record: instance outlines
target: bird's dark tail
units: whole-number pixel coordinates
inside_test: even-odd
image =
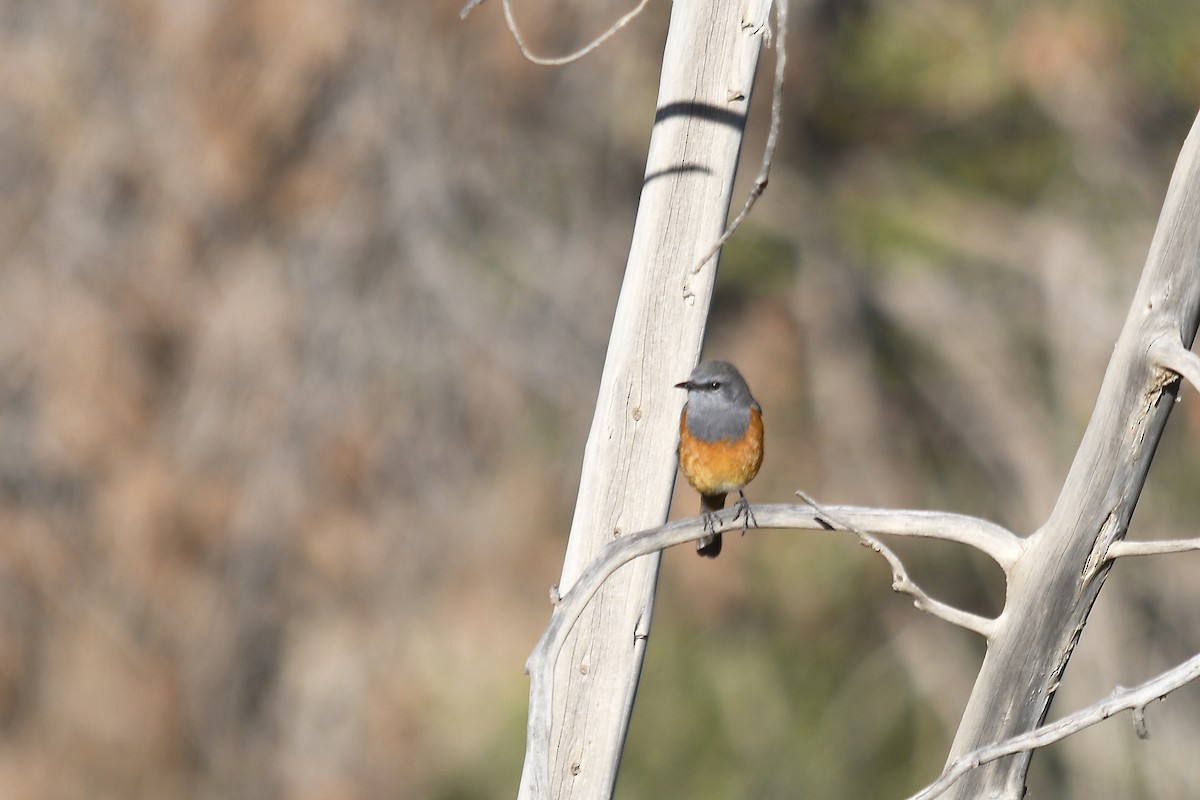
[[[701,495],[701,511],[705,519],[706,528],[712,529],[712,514],[723,509],[725,504],[726,494],[705,495]],[[696,541],[697,553],[703,557],[715,558],[720,554],[722,547],[722,533],[715,532]]]

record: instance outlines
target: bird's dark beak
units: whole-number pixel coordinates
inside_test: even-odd
[[[692,389],[692,384],[688,381],[684,381],[674,385],[675,389],[676,388]]]

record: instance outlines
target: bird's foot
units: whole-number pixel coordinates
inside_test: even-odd
[[[739,490],[739,499],[734,507],[735,513],[733,519],[734,523],[739,519],[743,520],[742,530],[743,536],[750,526],[757,528],[758,524],[748,501],[743,493]]]

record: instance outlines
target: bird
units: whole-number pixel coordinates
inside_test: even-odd
[[[687,390],[687,399],[680,416],[680,433],[677,453],[681,470],[689,483],[701,496],[701,509],[708,534],[696,542],[698,555],[715,559],[722,549],[722,534],[715,531],[715,512],[722,510],[728,493],[736,491],[740,494],[734,519],[743,518],[743,530],[755,521],[743,489],[758,474],[763,458],[763,427],[761,406],[753,397],[742,375],[731,363],[720,360],[707,360],[699,363],[687,380],[674,385]]]

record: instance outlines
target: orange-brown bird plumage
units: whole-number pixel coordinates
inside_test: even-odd
[[[688,390],[688,401],[681,414],[679,451],[680,467],[689,483],[701,496],[701,509],[708,527],[712,527],[711,514],[724,508],[726,494],[737,491],[739,495],[739,513],[745,513],[747,525],[753,518],[742,490],[757,474],[763,460],[763,428],[761,408],[752,396],[744,380],[736,368],[724,361],[706,361],[697,366],[688,380],[676,386]],[[715,532],[697,541],[698,554],[715,558],[721,551],[721,534]]]

